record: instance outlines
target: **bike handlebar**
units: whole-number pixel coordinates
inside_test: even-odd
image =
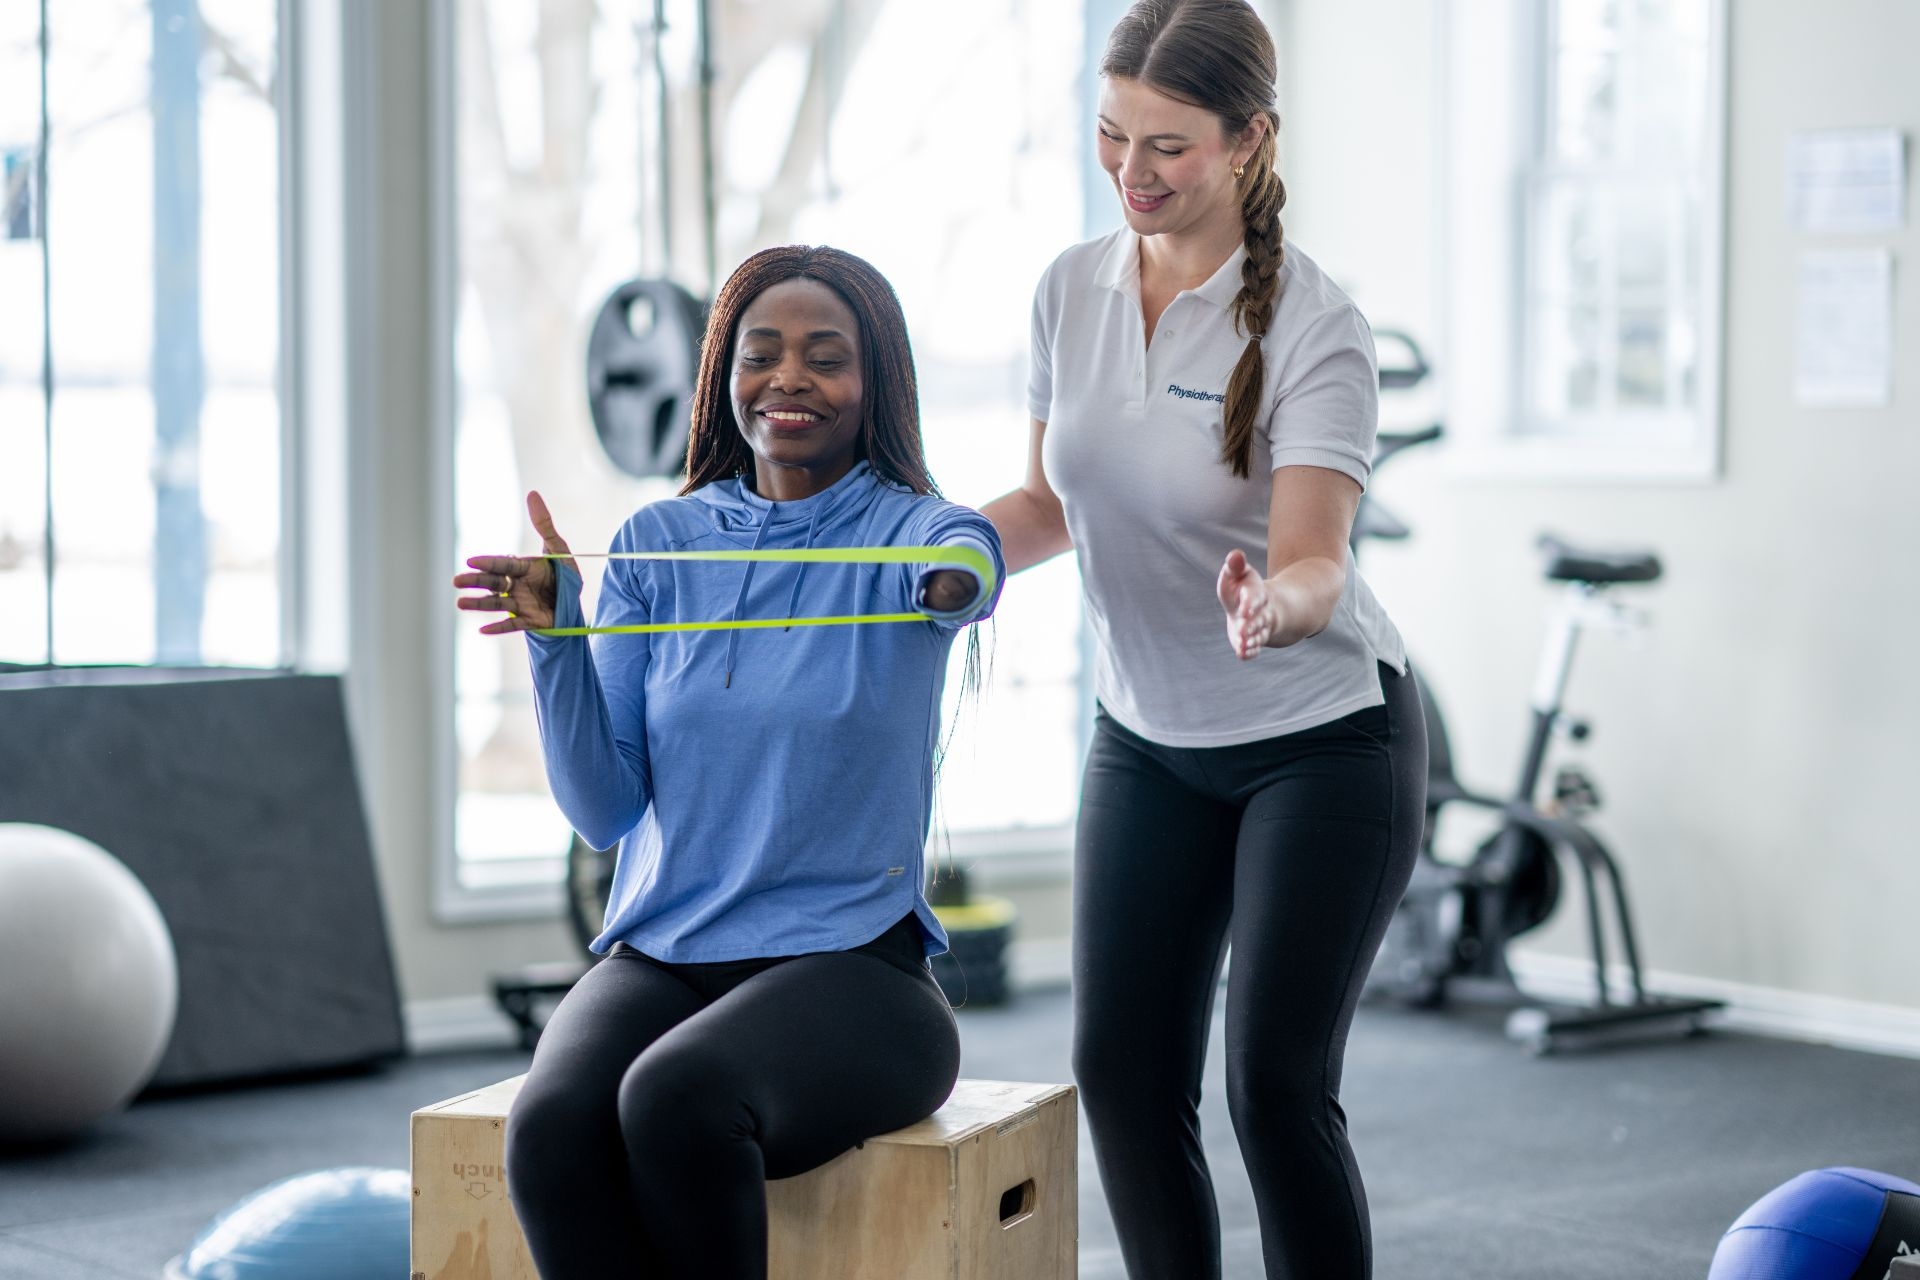
[[[1434,423],[1424,428],[1407,432],[1378,432],[1376,438],[1373,466],[1377,469],[1387,458],[1405,449],[1439,440],[1445,435],[1444,424]]]
[[[1432,372],[1418,343],[1404,331],[1393,329],[1378,329],[1374,331],[1377,352],[1383,340],[1388,344],[1397,343],[1405,348],[1408,360],[1402,364],[1382,363],[1378,366],[1379,385],[1384,390],[1397,390],[1409,388],[1419,384]]]

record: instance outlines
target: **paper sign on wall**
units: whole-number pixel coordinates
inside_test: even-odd
[[[1905,162],[1903,134],[1895,128],[1866,128],[1795,133],[1789,141],[1788,198],[1790,224],[1796,231],[1812,234],[1848,234],[1898,231],[1904,220]]]
[[[1797,404],[1812,407],[1869,407],[1889,404],[1892,314],[1892,255],[1888,249],[1806,251],[1800,256],[1796,354],[1795,397]]]

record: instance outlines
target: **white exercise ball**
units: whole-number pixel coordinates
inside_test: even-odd
[[[101,847],[71,832],[34,824],[0,823],[0,1142],[38,1142],[68,1137],[125,1103],[150,1079],[172,1033],[178,997],[177,961],[167,925],[147,888],[126,866]]]

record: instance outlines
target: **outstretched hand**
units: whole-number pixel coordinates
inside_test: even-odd
[[[1246,661],[1257,655],[1280,630],[1280,608],[1264,577],[1254,571],[1242,551],[1235,549],[1226,558],[1217,583],[1218,596],[1224,611],[1229,643],[1238,657]]]
[[[507,616],[479,627],[481,634],[500,634],[553,627],[556,609],[559,565],[563,563],[579,572],[567,544],[554,527],[551,515],[537,490],[527,495],[528,514],[547,555],[567,557],[563,562],[537,557],[475,556],[466,561],[472,571],[456,575],[451,581],[456,588],[478,590],[483,594],[461,595],[456,602],[461,610],[497,613],[504,612]]]

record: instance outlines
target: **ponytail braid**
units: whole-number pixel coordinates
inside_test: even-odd
[[[1279,272],[1284,259],[1283,234],[1280,213],[1286,201],[1285,187],[1275,170],[1277,118],[1268,111],[1268,127],[1242,178],[1243,190],[1244,245],[1248,253],[1242,267],[1242,286],[1230,306],[1236,327],[1249,340],[1231,375],[1225,395],[1222,458],[1238,478],[1250,475],[1252,443],[1264,386],[1265,365],[1262,345],[1275,311]]]

